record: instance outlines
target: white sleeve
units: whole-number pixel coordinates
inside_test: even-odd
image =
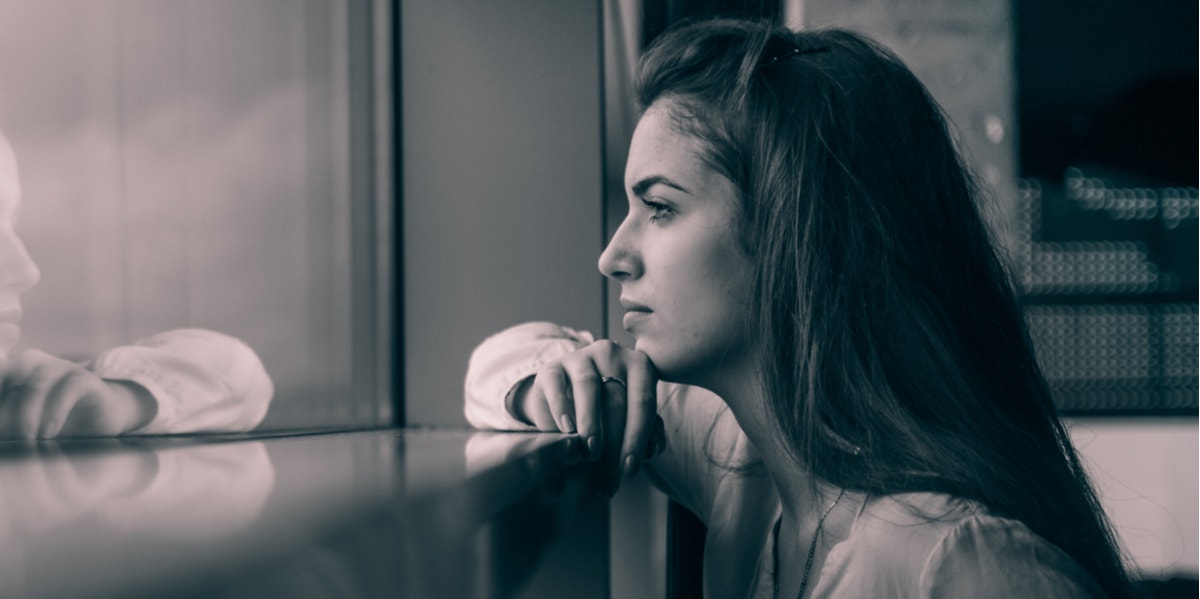
[[[595,339],[592,334],[547,322],[531,322],[510,327],[484,340],[471,354],[464,384],[465,400],[464,413],[469,423],[475,428],[487,430],[533,431],[536,427],[518,420],[510,414],[512,394],[520,382],[536,373],[544,365],[570,352],[593,343]]]
[[[100,353],[91,363],[89,368],[99,377],[106,380],[127,381],[143,386],[156,400],[157,411],[152,421],[131,434],[150,434],[204,432],[238,432],[251,430],[260,423],[266,414],[274,392],[273,384],[257,354],[242,341],[224,334],[202,329],[175,329]]]
[[[1014,597],[1050,597],[1066,599],[1087,599],[1107,596],[1092,576],[1077,562],[1060,549],[1034,533],[1023,523],[1010,519],[978,514],[964,519],[945,535],[928,557],[920,573],[918,596],[933,599],[963,597],[1004,599]]]

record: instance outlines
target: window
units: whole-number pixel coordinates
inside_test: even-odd
[[[68,357],[82,357],[166,329],[187,326],[207,327],[240,337],[258,352],[276,384],[276,397],[262,429],[391,424],[392,250],[391,16],[387,1],[197,0],[61,0],[53,2],[0,1],[0,124],[18,153],[25,201],[18,230],[42,271],[42,282],[25,295],[24,345]]]

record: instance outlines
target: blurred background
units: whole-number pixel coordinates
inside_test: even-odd
[[[25,345],[76,359],[166,328],[203,325],[241,337],[260,353],[279,390],[263,430],[390,426],[463,426],[461,388],[467,355],[484,337],[518,321],[550,320],[622,339],[614,293],[595,270],[596,257],[625,211],[620,175],[636,115],[628,97],[631,68],[645,43],[678,19],[719,14],[763,15],[797,27],[846,27],[863,31],[892,48],[911,66],[952,118],[966,157],[991,192],[985,207],[1023,288],[1038,356],[1133,560],[1151,576],[1197,576],[1197,253],[1197,3],[1189,1],[871,0],[0,0],[0,126],[17,150],[25,195],[19,231],[42,270],[42,283],[26,295]],[[612,504],[611,592],[664,584],[666,504],[645,485],[624,490]]]

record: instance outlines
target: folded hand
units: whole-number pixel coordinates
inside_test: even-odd
[[[103,380],[79,365],[36,350],[26,350],[0,366],[0,438],[50,439],[62,436],[113,436],[139,428],[153,419],[155,407],[153,399],[145,389],[133,383]]]

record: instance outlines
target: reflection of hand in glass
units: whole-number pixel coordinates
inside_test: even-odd
[[[255,352],[235,338],[202,329],[177,329],[149,337],[132,345],[111,349],[83,367],[36,350],[23,352],[9,362],[9,353],[20,338],[22,311],[21,295],[40,280],[40,272],[15,231],[16,217],[22,201],[15,151],[0,131],[0,438],[53,438],[59,436],[110,436],[133,432],[145,434],[252,430],[264,417],[273,394],[273,385]]]
[[[213,444],[160,450],[123,450],[72,455],[59,453],[53,443],[39,444],[39,454],[0,461],[0,595],[22,589],[25,578],[24,552],[44,539],[73,539],[72,534],[105,534],[119,540],[123,534],[134,534],[177,542],[207,541],[243,530],[258,518],[274,486],[275,472],[262,442]]]
[[[66,523],[84,518],[96,518],[116,529],[126,531],[145,531],[175,539],[210,537],[242,529],[257,518],[274,485],[274,469],[262,442],[224,443],[154,451],[138,450],[68,455],[56,452],[51,444],[44,445],[51,453],[0,462],[0,540],[13,535],[27,537],[62,527]]]
[[[133,383],[103,380],[91,372],[72,362],[60,359],[37,350],[27,350],[0,366],[0,438],[51,439],[60,436],[113,436],[140,428],[150,421],[156,410],[155,402],[145,389]]]
[[[530,433],[496,432],[483,431],[473,434],[468,440],[464,448],[467,475],[480,473],[516,458],[529,455],[539,448],[557,442],[564,442],[562,435]],[[568,439],[565,458],[571,458],[570,451],[575,439]]]
[[[481,596],[502,589],[517,589],[537,570],[544,554],[559,541],[601,489],[606,469],[602,463],[588,460],[578,437],[547,433],[499,432],[475,432],[465,446],[468,481],[459,492],[453,493],[441,504],[448,507],[430,510],[412,523],[413,531],[422,539],[420,557],[409,565],[417,596]],[[464,577],[464,571],[476,574]]]
[[[125,452],[101,455],[90,454],[70,457],[61,454],[49,445],[47,453],[0,463],[0,529],[9,531],[0,538],[10,535],[26,537],[56,528],[95,509],[111,497],[138,495],[158,473],[158,460],[153,452]]]
[[[533,488],[539,489],[544,499],[556,498],[563,493],[568,469],[586,461],[587,457],[577,437],[554,434],[480,431],[472,435],[464,449],[468,476],[483,475],[493,469],[497,473],[477,477],[476,482],[487,479],[484,485],[493,485],[485,492],[479,492],[477,496],[494,505],[503,505]],[[603,489],[606,482],[604,475],[605,469],[597,465],[588,464],[589,478],[594,488]],[[507,471],[500,473],[499,466],[511,465]],[[558,445],[557,449],[543,451],[547,446]]]
[[[47,451],[36,456],[0,462],[0,594],[23,590],[25,578],[24,548],[29,540],[52,531],[61,529],[85,514],[92,513],[110,497],[133,495],[144,489],[157,472],[157,459],[152,452],[134,452],[104,455],[91,454],[69,458],[57,452],[52,444],[38,449]]]
[[[156,451],[158,472],[140,493],[134,495],[112,496],[102,507],[103,516],[115,528],[138,531],[173,540],[209,539],[240,531],[257,519],[274,486],[275,472],[266,448],[261,442],[221,443]]]

